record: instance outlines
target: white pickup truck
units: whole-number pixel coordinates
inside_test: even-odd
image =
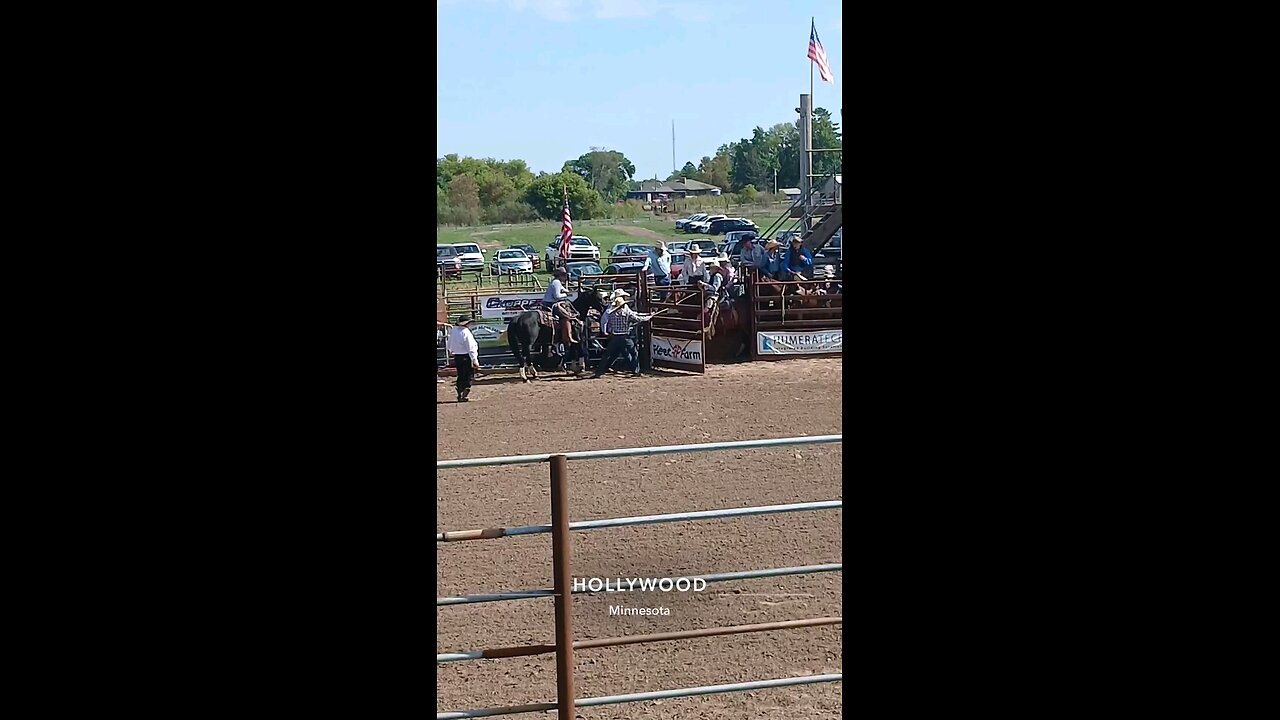
[[[600,259],[600,250],[589,237],[573,235],[570,241],[568,262],[590,261],[598,264]],[[555,268],[563,264],[559,254],[561,238],[558,234],[550,245],[545,249],[544,256],[547,268]]]

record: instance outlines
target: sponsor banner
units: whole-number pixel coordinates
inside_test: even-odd
[[[798,332],[782,332],[774,331],[757,333],[757,346],[759,354],[778,355],[791,355],[829,353],[842,353],[842,329]]]
[[[651,335],[651,359],[655,362],[663,361],[681,364],[702,366],[704,362],[702,341],[676,338],[669,338]]]
[[[480,316],[484,318],[498,318],[509,321],[525,311],[541,307],[542,303],[543,293],[523,293],[519,294],[510,294],[483,296],[478,296],[477,300],[480,310]]]

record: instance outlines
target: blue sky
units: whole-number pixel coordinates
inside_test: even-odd
[[[843,82],[841,4],[836,0],[789,2],[754,0],[703,0],[695,2],[629,2],[625,0],[439,0],[437,14],[437,158],[447,153],[502,159],[525,159],[534,171],[558,172],[564,161],[578,157],[593,146],[622,151],[636,166],[638,178],[665,177],[672,171],[671,124],[675,120],[677,165],[712,155],[719,145],[749,136],[753,127],[795,120],[800,94],[809,92],[809,61],[806,56],[812,16],[834,75],[834,84],[824,83],[814,70],[815,106],[828,108],[839,122]]]

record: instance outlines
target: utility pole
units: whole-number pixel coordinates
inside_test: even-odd
[[[676,172],[676,156],[675,133],[675,129],[674,118],[672,121],[672,156],[673,170],[672,169],[673,176]]]

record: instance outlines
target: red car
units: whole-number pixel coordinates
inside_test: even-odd
[[[462,270],[461,261],[456,250],[451,246],[445,246],[437,245],[437,260],[438,276],[444,278],[461,278]]]

